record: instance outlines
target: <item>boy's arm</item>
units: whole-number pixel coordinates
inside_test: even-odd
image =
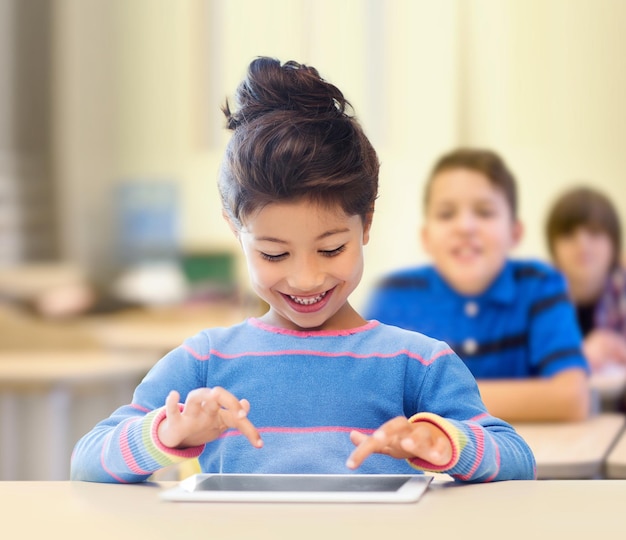
[[[571,368],[546,378],[478,380],[478,384],[483,401],[491,414],[508,422],[529,421],[579,421],[588,417],[590,410],[590,395],[586,371],[576,368]]]
[[[478,381],[484,402],[491,413],[510,421],[573,421],[587,418],[590,412],[590,394],[587,379],[589,372],[588,364],[582,353],[582,339],[574,309],[568,297],[565,279],[561,274],[553,269],[545,269],[544,274],[527,293],[531,299],[528,315],[528,346],[529,364],[533,375],[521,380]]]

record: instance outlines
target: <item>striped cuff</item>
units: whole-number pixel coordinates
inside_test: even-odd
[[[452,455],[450,461],[446,464],[439,466],[433,464],[418,457],[408,458],[407,461],[413,468],[420,470],[434,472],[444,472],[453,468],[459,460],[462,447],[464,446],[462,442],[463,435],[452,423],[440,416],[432,413],[421,412],[414,415],[409,419],[409,423],[427,422],[439,428],[447,437],[452,447]]]
[[[158,439],[158,429],[160,425],[166,418],[165,407],[162,407],[153,411],[146,416],[146,423],[148,427],[149,441],[145,442],[151,446],[154,459],[165,466],[171,464],[190,459],[196,458],[204,451],[205,445],[201,445],[182,449],[172,448],[166,446]],[[180,411],[184,408],[184,404],[179,404]]]

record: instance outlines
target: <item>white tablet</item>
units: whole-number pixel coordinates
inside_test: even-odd
[[[182,481],[176,487],[160,492],[160,498],[169,501],[214,501],[237,502],[344,502],[348,503],[365,502],[416,502],[426,490],[433,477],[426,475],[369,475],[351,474],[341,475],[247,474],[213,474],[201,473],[189,477]]]

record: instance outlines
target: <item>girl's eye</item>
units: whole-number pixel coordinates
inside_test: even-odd
[[[492,217],[495,213],[493,209],[489,208],[482,208],[477,210],[477,213],[479,217]]]
[[[276,255],[272,255],[262,252],[260,252],[261,257],[266,260],[270,262],[277,262],[282,260],[287,257],[288,253],[284,253]]]
[[[320,251],[321,254],[326,257],[333,257],[338,255],[343,252],[346,248],[346,245],[342,245],[337,248],[333,250],[324,250]]]
[[[441,220],[448,220],[453,218],[455,212],[446,210],[444,211],[439,211],[435,213],[435,218]]]

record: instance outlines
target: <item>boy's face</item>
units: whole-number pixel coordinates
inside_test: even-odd
[[[599,294],[608,276],[613,258],[613,247],[610,236],[603,231],[583,226],[579,226],[568,234],[555,238],[553,245],[554,258],[556,266],[564,273],[569,283],[579,292],[587,291],[591,296]]]
[[[441,171],[432,180],[425,212],[425,220],[422,232],[423,245],[442,277],[459,293],[470,296],[482,293],[491,284],[503,267],[509,252],[517,243],[521,235],[521,225],[513,219],[511,209],[503,192],[495,187],[484,174],[461,168]]]
[[[251,284],[257,295],[270,305],[270,310],[263,319],[269,324],[295,330],[335,330],[355,327],[365,323],[346,301],[361,280],[363,269],[363,246],[369,241],[369,225],[364,227],[360,216],[348,216],[338,207],[329,208],[304,200],[296,202],[272,203],[245,220],[244,228],[238,235],[246,258]]]

